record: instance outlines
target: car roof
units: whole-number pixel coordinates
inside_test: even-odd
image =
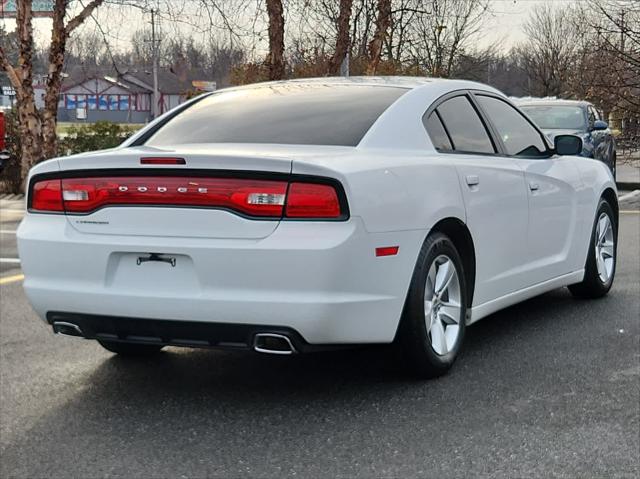
[[[475,85],[483,89],[492,88],[479,83],[463,80],[428,77],[404,76],[352,76],[348,77],[321,77],[284,80],[256,83],[227,88],[223,90],[247,89],[277,86],[281,85],[284,86],[293,84],[302,85],[325,85],[329,86],[358,85],[370,86],[393,87],[411,89],[422,87],[431,84],[465,84],[464,88],[471,88]]]
[[[569,106],[582,107],[593,106],[590,102],[582,100],[555,99],[551,98],[516,98],[512,97],[511,99],[516,105],[521,106],[529,105],[530,106],[536,105],[545,106]]]
[[[427,108],[440,98],[453,92],[471,90],[485,92],[507,98],[504,94],[493,87],[481,83],[465,80],[422,77],[394,76],[355,76],[351,77],[331,77],[309,78],[257,83],[221,89],[215,92],[205,93],[192,100],[219,93],[265,88],[273,88],[287,90],[287,86],[302,86],[308,85],[319,86],[364,86],[394,88],[401,88],[407,90],[386,109],[374,123],[361,140],[359,146],[365,148],[402,148],[406,150],[414,149],[420,151],[432,147],[424,128],[422,119]],[[129,146],[155,124],[152,123],[144,129],[139,131],[123,143],[123,147]],[[163,120],[161,116],[157,121]]]

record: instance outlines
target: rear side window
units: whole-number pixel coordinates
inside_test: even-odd
[[[512,106],[502,100],[492,97],[481,95],[476,96],[482,108],[489,118],[500,136],[506,149],[506,153],[511,156],[532,157],[547,157],[547,147],[540,133],[527,121],[523,115]]]
[[[453,147],[446,131],[436,111],[433,111],[424,124],[435,148],[439,151],[449,151],[453,150]]]
[[[193,143],[255,143],[356,146],[382,113],[408,89],[383,86],[353,85],[332,85],[316,83],[286,83],[273,85],[264,85],[251,88],[223,91],[204,98],[178,114],[155,132],[144,144],[151,146],[164,146]]]
[[[437,111],[448,133],[454,150],[457,151],[475,153],[495,153],[496,151],[487,131],[476,111],[466,96],[458,96],[445,101],[437,107]]]

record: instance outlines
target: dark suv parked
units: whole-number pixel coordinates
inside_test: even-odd
[[[541,99],[513,99],[518,105],[545,133],[552,141],[555,136],[561,134],[573,134],[581,137],[583,141],[583,149],[581,155],[601,161],[608,165],[614,177],[616,176],[616,147],[615,140],[607,123],[597,109],[591,103],[584,101],[563,100],[543,98]]]

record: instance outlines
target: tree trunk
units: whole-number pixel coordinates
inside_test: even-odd
[[[377,5],[377,14],[375,32],[372,40],[369,45],[369,63],[366,70],[366,75],[375,75],[380,61],[384,41],[391,23],[391,0],[378,0]]]
[[[26,180],[29,169],[42,158],[41,120],[35,104],[33,85],[32,65],[33,49],[32,5],[30,0],[18,0],[17,5],[16,20],[19,48],[18,67],[16,71],[20,87],[16,89],[16,96],[21,138],[21,173],[24,182]]]
[[[18,40],[18,62],[16,66],[11,65],[3,49],[0,46],[0,65],[7,75],[16,92],[16,98],[21,146],[21,174],[25,182],[29,169],[38,161],[55,156],[57,148],[56,130],[58,97],[62,82],[62,73],[67,40],[73,30],[83,23],[104,0],[92,0],[82,5],[83,9],[64,26],[64,20],[67,10],[68,0],[55,0],[52,34],[49,56],[49,67],[45,98],[45,109],[41,116],[36,107],[33,85],[33,52],[34,48],[32,19],[33,15],[31,0],[16,0],[16,29]]]
[[[340,0],[340,8],[337,23],[337,33],[335,49],[333,54],[329,62],[329,74],[334,75],[339,74],[341,65],[345,58],[349,50],[350,44],[350,21],[352,9],[352,4],[353,0]]]
[[[48,75],[46,84],[45,103],[44,110],[42,114],[43,128],[42,134],[43,138],[43,153],[46,158],[51,158],[57,155],[57,131],[56,133],[57,120],[58,98],[62,83],[62,72],[64,64],[64,57],[68,35],[64,23],[64,18],[66,11],[66,0],[56,0],[55,10],[53,18],[52,33],[49,55],[49,64]]]
[[[42,137],[41,120],[34,101],[33,100],[33,91],[31,87],[29,91],[23,92],[19,95],[17,93],[17,105],[19,125],[19,129],[21,137],[21,174],[23,181],[27,178],[30,168],[43,158],[42,149]]]
[[[284,25],[283,6],[281,0],[266,0],[266,4],[269,21],[268,29],[269,41],[269,52],[268,56],[269,76],[269,80],[279,80],[284,78],[285,69],[284,58]]]

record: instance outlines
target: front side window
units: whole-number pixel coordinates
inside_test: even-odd
[[[589,127],[593,127],[595,121],[600,120],[600,116],[596,109],[592,106],[588,106],[588,117]]]
[[[474,153],[486,153],[491,154],[496,152],[488,133],[476,111],[466,96],[458,96],[445,101],[437,107],[437,112],[449,135],[454,151]]]
[[[301,82],[222,91],[206,97],[179,113],[156,131],[144,144],[151,146],[161,146],[192,143],[257,143],[282,144],[356,146],[382,113],[408,89],[394,87],[359,85],[335,85]]]
[[[547,157],[547,146],[542,138],[541,134],[511,105],[497,98],[481,95],[477,95],[478,102],[495,127],[502,140],[507,154],[511,156],[532,157]]]

